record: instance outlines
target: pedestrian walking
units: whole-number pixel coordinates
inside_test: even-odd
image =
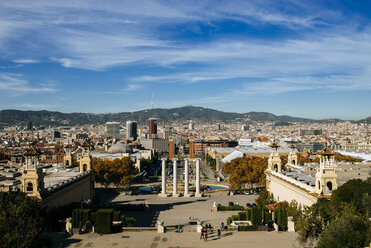
[[[221,229],[224,230],[224,222],[221,222]]]
[[[221,228],[219,227],[217,231],[218,236],[219,240],[221,236]]]
[[[204,228],[202,226],[200,239],[203,239],[204,237]]]
[[[207,232],[205,232],[204,237],[204,242],[207,242],[207,238],[208,236]]]

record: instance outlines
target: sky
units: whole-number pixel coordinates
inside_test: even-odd
[[[262,111],[277,114],[319,119],[327,118],[360,119],[371,116],[371,1],[365,0],[323,1],[289,0],[285,1],[269,0],[218,0],[150,1],[146,0],[124,1],[73,0],[53,1],[46,0],[22,1],[0,1],[0,109],[41,110],[99,113],[136,111],[150,108],[153,95],[154,108],[170,108],[188,105],[199,106],[230,112],[246,113],[252,111]]]

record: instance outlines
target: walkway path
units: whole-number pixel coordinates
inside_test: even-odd
[[[224,232],[222,237],[219,240],[216,235],[212,234],[206,243],[205,241],[199,239],[199,233],[171,233],[159,234],[155,232],[127,232],[105,235],[92,234],[74,235],[64,240],[63,240],[61,235],[53,234],[54,246],[59,248],[61,243],[65,245],[62,247],[102,247],[106,248],[110,247],[139,248],[166,248],[177,247],[182,248],[201,247],[226,248],[224,247],[265,248],[265,247],[286,248],[297,247],[296,237],[296,233],[280,232]]]

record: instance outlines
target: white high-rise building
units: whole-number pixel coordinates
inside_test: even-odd
[[[126,139],[136,140],[138,136],[137,131],[137,122],[135,121],[127,121],[126,124]]]

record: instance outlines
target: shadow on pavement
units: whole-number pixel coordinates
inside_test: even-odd
[[[123,211],[121,212],[127,216],[128,216],[136,218],[136,222],[137,226],[148,227],[152,227],[156,226],[156,223],[160,212],[172,209],[173,207],[174,206],[179,205],[183,205],[193,203],[197,201],[185,201],[183,202],[179,202],[163,204],[150,204],[149,207],[150,207],[149,211]],[[201,199],[196,200],[199,201],[205,201],[207,200]],[[116,204],[114,205],[118,206],[121,204]]]

